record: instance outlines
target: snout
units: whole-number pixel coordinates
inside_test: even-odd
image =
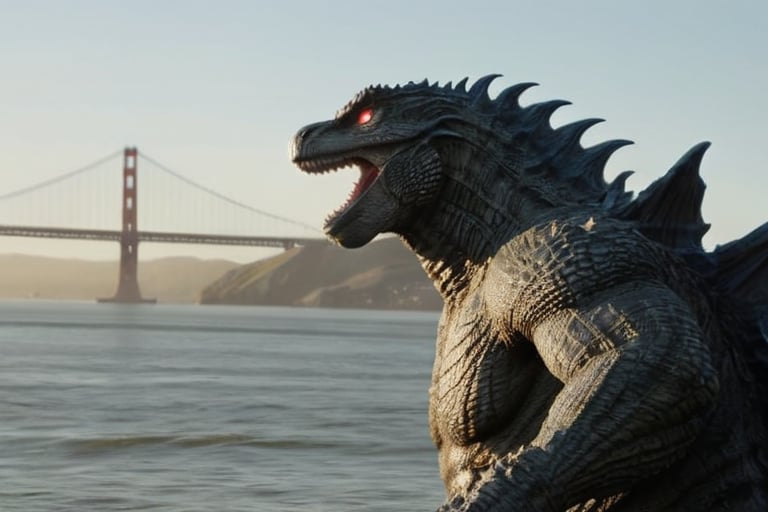
[[[307,125],[298,130],[291,140],[289,152],[292,162],[297,163],[306,158],[307,153],[306,149],[308,140],[323,127],[329,124],[329,121],[324,121]]]

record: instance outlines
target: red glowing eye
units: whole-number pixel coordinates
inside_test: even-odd
[[[369,108],[365,109],[360,112],[358,118],[357,123],[361,125],[367,123],[372,119],[373,115],[373,110]]]

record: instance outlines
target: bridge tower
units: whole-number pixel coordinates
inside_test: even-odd
[[[134,147],[124,149],[123,186],[122,225],[120,239],[121,252],[119,266],[118,286],[114,297],[97,299],[100,302],[131,303],[155,303],[156,299],[142,299],[137,279],[138,259],[137,202],[137,162],[138,150]]]

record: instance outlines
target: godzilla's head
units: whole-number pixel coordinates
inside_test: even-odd
[[[359,169],[360,177],[346,202],[326,219],[325,233],[340,245],[350,248],[362,246],[382,232],[399,232],[399,228],[412,222],[437,197],[442,179],[440,160],[434,146],[437,140],[452,135],[445,127],[467,100],[466,90],[459,94],[451,88],[440,88],[423,83],[392,87],[372,86],[360,92],[330,120],[305,126],[295,136],[292,143],[292,160],[303,171],[313,174],[323,173],[354,165]]]
[[[453,86],[423,83],[392,87],[382,86],[370,87],[359,93],[331,120],[308,125],[295,134],[292,145],[292,161],[306,173],[319,174],[350,166],[359,167],[360,177],[346,203],[328,217],[325,226],[326,234],[344,247],[363,246],[381,232],[405,233],[418,225],[421,218],[436,210],[434,203],[439,200],[443,185],[448,181],[460,184],[460,195],[469,192],[485,199],[501,195],[500,204],[521,190],[553,206],[571,203],[625,203],[629,196],[623,189],[624,174],[609,187],[603,177],[603,167],[610,154],[629,141],[613,140],[585,149],[579,144],[580,136],[600,119],[587,119],[553,129],[549,121],[552,113],[567,101],[554,100],[523,107],[518,103],[519,95],[535,83],[522,83],[508,87],[491,100],[487,88],[498,75],[489,75],[478,80],[467,91],[465,79]],[[501,174],[491,175],[490,167],[501,169]],[[462,208],[470,208],[472,201],[465,200]]]

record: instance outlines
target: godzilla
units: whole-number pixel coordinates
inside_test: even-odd
[[[532,83],[513,85],[491,98],[487,88],[498,75],[488,75],[467,86],[467,78],[455,85],[424,82],[393,86],[370,86],[359,93],[331,119],[301,128],[292,140],[291,159],[305,173],[320,174],[349,166],[359,167],[360,177],[346,203],[325,221],[326,236],[345,248],[360,247],[382,233],[396,233],[415,254],[443,299],[429,398],[429,423],[447,496],[439,511],[767,511],[768,501],[768,222],[740,239],[705,251],[701,239],[709,227],[700,214],[705,185],[698,172],[708,142],[694,146],[661,177],[636,196],[624,187],[629,171],[608,182],[603,171],[610,154],[630,141],[612,140],[584,148],[580,136],[601,119],[588,119],[552,128],[551,113],[569,102],[557,100],[522,106],[518,98]]]

